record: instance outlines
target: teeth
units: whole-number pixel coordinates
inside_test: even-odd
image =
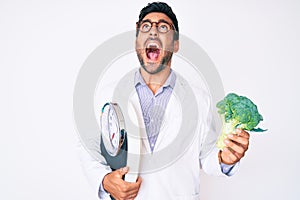
[[[147,48],[159,48],[159,45],[155,43],[149,43],[147,46]]]

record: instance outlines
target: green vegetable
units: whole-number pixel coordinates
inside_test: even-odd
[[[218,108],[218,112],[222,119],[222,132],[217,142],[217,147],[222,150],[226,145],[224,144],[224,140],[228,134],[232,133],[234,134],[236,128],[256,132],[260,132],[267,131],[259,128],[255,128],[263,118],[259,113],[255,104],[251,100],[246,97],[237,95],[233,93],[229,93],[224,99],[217,103],[216,107]]]

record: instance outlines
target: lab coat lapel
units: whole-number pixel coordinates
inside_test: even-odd
[[[167,106],[165,112],[162,124],[161,125],[159,134],[155,145],[154,152],[156,152],[164,148],[170,144],[176,137],[180,128],[181,123],[182,119],[182,112],[181,103],[185,97],[185,83],[182,81],[180,75],[176,74],[177,77],[175,86],[173,90]],[[134,88],[134,92],[130,97],[130,103],[134,108],[137,115],[137,122],[133,122],[140,127],[140,131],[142,142],[142,153],[151,153],[151,151],[146,131],[142,112],[139,100],[138,94]],[[132,83],[133,87],[135,83]]]
[[[167,106],[165,112],[164,116],[163,121],[160,128],[160,132],[158,136],[154,150],[154,152],[161,150],[169,145],[175,139],[179,132],[181,124],[182,118],[182,112],[181,103],[185,97],[185,91],[184,87],[185,87],[179,76],[176,74],[177,78],[175,86],[173,90]]]
[[[137,115],[137,118],[138,122],[133,122],[140,127],[140,131],[142,143],[142,153],[152,152],[151,151],[149,144],[145,127],[145,125],[143,117],[142,111],[139,100],[138,93],[137,95],[136,89],[135,91],[130,98],[130,102],[133,106]]]

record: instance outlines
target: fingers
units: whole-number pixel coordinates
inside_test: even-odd
[[[142,181],[140,177],[138,177],[137,182],[133,183],[125,182],[125,180],[122,189],[121,187],[121,192],[118,194],[121,200],[123,199],[130,200],[136,198],[137,195]]]
[[[240,154],[243,154],[245,152],[245,148],[237,143],[234,142],[227,139],[225,139],[224,142],[226,145],[228,147],[234,151]]]
[[[237,162],[243,157],[244,157],[246,151],[247,151],[249,144],[249,139],[250,135],[247,132],[240,129],[236,129],[236,134],[229,134],[225,140],[224,141],[227,147],[225,147],[221,153],[221,159],[224,164],[233,164]]]
[[[222,163],[230,165],[235,163],[239,161],[239,160],[238,156],[233,153],[229,148],[225,147],[221,153],[221,159]]]
[[[123,175],[127,174],[129,170],[129,168],[128,167],[125,167],[121,168],[117,170],[116,170],[119,174],[122,179]]]
[[[134,183],[127,182],[122,179],[123,175],[124,175],[129,172],[128,171],[128,167],[124,167],[114,171],[106,175],[103,180],[103,186],[105,190],[109,193],[116,199],[124,200],[133,199],[137,196],[140,186],[142,181],[140,177],[138,177],[137,181]]]
[[[228,134],[227,138],[228,137],[231,141],[233,141],[239,145],[242,146],[247,149],[248,148],[250,135],[245,131],[240,129],[236,129],[236,134]]]
[[[249,139],[248,138],[250,137],[249,133],[241,129],[236,129],[236,134],[241,137]]]

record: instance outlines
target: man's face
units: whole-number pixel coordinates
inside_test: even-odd
[[[162,13],[154,12],[145,16],[142,22],[146,22],[151,26],[152,21],[152,27],[148,32],[144,32],[140,31],[139,32],[136,39],[136,49],[137,55],[143,69],[150,74],[154,74],[158,73],[167,67],[170,67],[172,57],[173,53],[178,51],[178,46],[179,40],[174,41],[174,30],[173,26],[172,21],[168,16]],[[166,30],[167,24],[171,25],[171,29],[167,32],[162,31]],[[159,30],[158,23],[153,23],[154,22],[162,22]]]

